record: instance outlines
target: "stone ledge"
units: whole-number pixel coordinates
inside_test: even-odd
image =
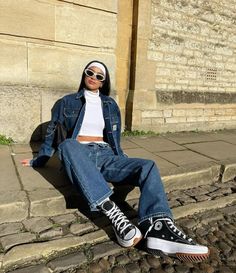
[[[223,169],[222,178],[221,180],[223,183],[226,182],[233,180],[236,178],[236,158],[232,158],[234,159],[230,159],[222,162]]]
[[[172,209],[173,214],[175,219],[183,218],[184,217],[195,214],[196,213],[203,212],[209,210],[226,207],[226,206],[231,205],[233,205],[236,201],[236,193],[228,196],[225,196],[215,200],[205,201],[197,203],[193,203],[183,206],[182,206]]]
[[[37,247],[33,243],[25,245],[17,246],[13,248],[7,253],[5,255],[2,260],[2,269],[7,270],[17,268],[33,264],[43,260],[47,260],[66,252],[67,253],[71,252],[77,249],[84,244],[93,244],[104,241],[108,239],[107,233],[103,229],[95,232],[81,236],[73,236],[51,241],[41,243],[37,243]]]
[[[27,218],[28,214],[29,204],[26,193],[23,191],[10,191],[9,192],[5,192],[5,193],[0,195],[0,225],[1,223],[14,222],[21,221]]]
[[[202,164],[196,165],[189,165],[185,167],[180,167],[172,168],[169,170],[163,170],[162,175],[162,179],[164,184],[165,190],[167,193],[177,189],[180,190],[187,189],[199,186],[208,184],[212,184],[219,181],[221,169],[221,165],[214,162]],[[140,194],[140,190],[136,187],[129,192],[126,197],[126,200],[137,199]],[[116,187],[122,196],[122,192],[125,186]],[[128,190],[128,185],[127,188]]]

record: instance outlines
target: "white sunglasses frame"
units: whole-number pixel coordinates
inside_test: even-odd
[[[103,74],[94,72],[94,71],[88,68],[87,67],[84,71],[85,75],[88,77],[94,77],[95,75],[95,79],[100,82],[103,82],[105,80],[105,76]],[[100,81],[97,77],[97,75],[101,76],[104,78],[101,80]],[[89,71],[93,73],[93,75],[91,75],[91,76],[86,73],[88,71]]]

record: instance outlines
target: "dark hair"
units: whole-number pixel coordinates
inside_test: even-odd
[[[90,62],[85,66],[85,67],[83,71],[83,72],[81,80],[79,87],[79,90],[77,91],[83,90],[81,89],[86,88],[84,78],[85,80],[85,76],[86,76],[84,72],[85,70],[91,63],[96,62],[100,63],[101,64],[105,67],[106,74],[105,81],[104,79],[102,87],[99,88],[100,92],[104,95],[105,95],[109,96],[110,92],[111,85],[110,81],[110,77],[109,72],[105,64],[99,61],[95,60],[94,60]]]

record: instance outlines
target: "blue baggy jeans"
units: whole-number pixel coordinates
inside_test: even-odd
[[[97,206],[105,199],[114,193],[107,182],[117,183],[127,181],[132,185],[140,187],[140,195],[138,213],[139,223],[151,217],[167,216],[172,218],[172,214],[169,207],[164,189],[159,172],[155,163],[151,160],[136,158],[129,158],[125,156],[116,156],[108,144],[100,144],[96,143],[82,144],[74,139],[67,139],[59,145],[58,150],[60,159],[72,183],[78,186],[87,201],[92,212],[98,210]]]

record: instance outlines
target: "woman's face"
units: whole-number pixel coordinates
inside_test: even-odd
[[[88,68],[85,70],[90,70],[89,73],[87,73],[85,72],[85,80],[84,78],[85,84],[87,89],[94,92],[97,92],[100,87],[102,87],[103,81],[97,79],[96,74],[98,75],[98,79],[100,75],[102,75],[104,79],[104,75],[101,69],[97,67],[93,66]],[[95,74],[91,73],[91,71],[95,73]],[[93,74],[91,77],[90,74]],[[90,75],[88,76],[87,74],[88,74]]]

